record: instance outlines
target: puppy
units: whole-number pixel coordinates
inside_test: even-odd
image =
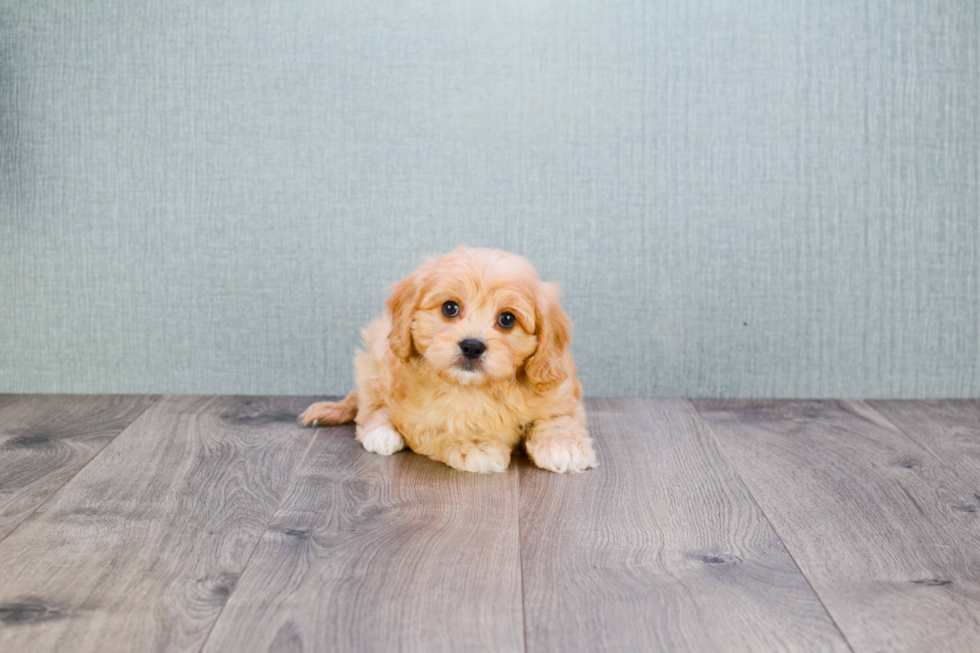
[[[498,250],[463,247],[425,263],[393,287],[385,315],[374,320],[362,333],[366,349],[358,351],[354,362],[357,389],[340,402],[315,402],[299,418],[304,424],[333,425],[356,421],[356,437],[368,451],[388,456],[406,447],[457,469],[472,472],[503,472],[508,466],[513,448],[523,440],[527,453],[537,466],[558,473],[583,471],[597,464],[581,399],[582,391],[570,351],[572,324],[559,305],[557,284],[541,282],[533,266],[523,257]]]

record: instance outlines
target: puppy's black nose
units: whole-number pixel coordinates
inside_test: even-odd
[[[474,360],[480,357],[486,349],[486,345],[481,341],[474,339],[466,339],[459,342],[459,346],[463,354],[467,359]]]

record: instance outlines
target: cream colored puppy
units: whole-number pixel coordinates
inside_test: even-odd
[[[455,468],[472,472],[503,472],[508,466],[513,448],[523,440],[530,458],[541,468],[557,472],[581,472],[597,464],[581,398],[582,391],[569,350],[572,324],[559,305],[557,284],[541,282],[527,259],[504,251],[463,247],[427,262],[393,287],[384,316],[375,319],[362,333],[366,349],[358,351],[354,362],[357,388],[341,401],[313,403],[300,417],[304,424],[334,425],[356,420],[356,437],[368,451],[388,456],[406,447]]]

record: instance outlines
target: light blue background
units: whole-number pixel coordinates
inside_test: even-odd
[[[706,1],[498,2],[67,2],[0,3],[0,392],[342,393],[353,383],[350,362],[360,327],[380,310],[385,290],[428,255],[465,243],[519,251],[564,288],[564,306],[577,325],[575,353],[587,394],[595,396],[980,396],[980,3],[870,0],[859,2]]]

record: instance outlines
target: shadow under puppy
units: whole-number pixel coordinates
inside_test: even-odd
[[[498,250],[463,247],[425,263],[393,287],[386,314],[372,321],[362,333],[366,349],[358,351],[354,362],[357,389],[340,402],[315,402],[299,418],[305,424],[333,425],[356,421],[356,437],[368,451],[388,456],[406,447],[460,470],[475,472],[502,472],[508,467],[512,450],[522,440],[531,459],[538,467],[560,473],[583,471],[597,464],[581,397],[582,391],[570,349],[572,324],[559,305],[557,284],[541,282],[533,266],[521,256]]]

